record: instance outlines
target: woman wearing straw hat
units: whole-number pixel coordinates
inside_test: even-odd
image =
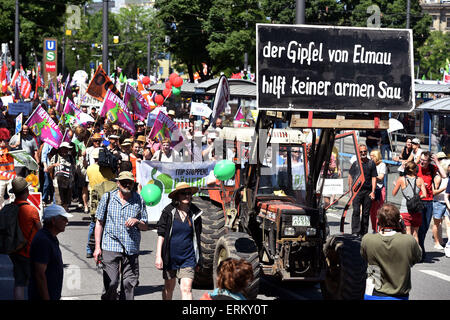
[[[163,300],[171,300],[177,279],[179,280],[182,300],[192,300],[192,285],[194,277],[195,268],[200,265],[199,261],[200,257],[201,212],[199,208],[192,203],[192,195],[199,191],[197,187],[192,187],[188,184],[184,182],[179,182],[176,187],[168,196],[173,201],[163,209],[162,213],[157,225],[158,239],[155,265],[157,269],[163,270],[163,276],[165,283],[162,294]]]

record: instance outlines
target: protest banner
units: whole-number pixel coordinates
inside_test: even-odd
[[[128,109],[142,121],[146,120],[147,115],[151,110],[150,106],[143,96],[135,89],[131,86],[127,84],[125,90],[123,102],[127,105]]]
[[[21,113],[23,113],[23,115],[27,116],[31,113],[32,109],[32,104],[29,102],[21,102],[17,103],[9,103],[8,106],[8,114],[11,115],[18,115]]]
[[[90,82],[86,92],[91,96],[99,101],[103,102],[108,90],[110,90],[122,100],[122,96],[120,92],[116,87],[103,69],[101,65],[99,65],[95,73],[93,78]]]
[[[263,110],[284,110],[334,112],[411,112],[414,108],[415,104],[413,64],[413,50],[412,29],[403,29],[343,27],[302,25],[257,24],[257,107]]]
[[[212,113],[212,117],[210,122],[215,129],[215,124],[216,120],[225,109],[230,99],[230,91],[228,81],[225,75],[222,75],[219,79],[215,94],[214,101],[214,103]]]
[[[2,102],[4,106],[10,106],[8,105],[14,103],[14,100],[12,95],[7,95],[9,96],[4,96],[0,97],[1,101]]]
[[[16,160],[32,171],[36,171],[40,168],[39,167],[37,163],[33,157],[24,150],[12,150],[14,151],[9,151],[9,154]]]
[[[28,125],[35,135],[39,137],[43,141],[49,144],[54,148],[58,148],[62,140],[63,136],[58,126],[52,119],[46,111],[39,105],[27,120],[25,124]]]
[[[213,173],[215,163],[214,161],[197,163],[187,162],[168,162],[150,161],[146,160],[137,163],[137,169],[136,174],[137,182],[143,185],[152,183],[158,186],[162,192],[162,197],[160,202],[155,206],[151,207],[147,206],[147,212],[149,217],[149,221],[153,222],[158,221],[162,211],[172,200],[168,198],[168,194],[175,189],[176,184],[180,182],[185,182],[192,186],[199,187],[207,187],[207,177]]]
[[[21,113],[16,117],[15,126],[15,134],[16,134],[20,133],[22,129],[23,119],[23,113]]]
[[[172,147],[182,142],[184,139],[180,130],[174,121],[168,116],[164,112],[160,111],[158,114],[148,137],[148,140],[153,140],[155,137],[160,142],[165,138],[170,138],[172,142]]]
[[[192,102],[191,105],[190,113],[191,115],[200,116],[208,118],[211,115],[212,111],[208,106],[207,104],[203,103]]]
[[[108,90],[104,98],[102,109],[100,111],[100,117],[107,117],[108,121],[119,126],[134,135],[135,131],[135,126],[130,113],[127,107],[123,101],[115,94],[110,90]]]

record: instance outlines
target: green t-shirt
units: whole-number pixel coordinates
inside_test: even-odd
[[[376,234],[367,234],[362,238],[361,247],[361,254],[368,264],[368,270],[374,273],[371,278],[379,279],[375,283],[375,290],[388,295],[407,295],[411,288],[411,267],[421,260],[422,254],[421,249],[413,236],[400,233],[396,233],[392,235],[382,235],[378,233]]]

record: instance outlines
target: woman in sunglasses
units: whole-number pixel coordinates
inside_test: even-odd
[[[166,206],[163,211],[157,225],[158,238],[155,264],[156,268],[163,271],[163,277],[165,281],[164,288],[162,294],[163,300],[171,300],[176,283],[176,278],[179,281],[182,300],[192,300],[192,285],[196,268],[200,265],[199,261],[200,257],[201,212],[199,208],[192,203],[192,195],[199,191],[197,187],[192,187],[188,184],[184,182],[179,182],[173,191],[169,194],[169,198],[172,199],[172,203]]]

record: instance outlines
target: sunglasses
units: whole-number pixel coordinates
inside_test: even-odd
[[[360,154],[367,154],[367,150],[362,150],[364,151],[360,151]]]
[[[192,196],[192,193],[189,191],[185,191],[183,192],[179,192],[180,195],[187,196]]]
[[[129,180],[122,180],[121,179],[120,184],[125,187],[126,186],[131,186],[133,183],[133,181]]]

